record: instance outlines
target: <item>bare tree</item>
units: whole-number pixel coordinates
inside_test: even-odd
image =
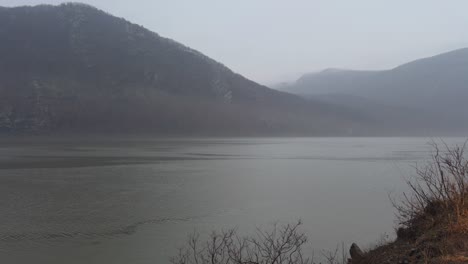
[[[271,231],[265,231],[258,228],[253,236],[239,236],[236,229],[232,229],[219,232],[213,232],[206,242],[201,242],[198,234],[190,234],[187,246],[181,249],[178,255],[170,260],[174,264],[277,264],[313,264],[313,257],[305,257],[303,253],[303,248],[307,242],[307,238],[305,234],[300,232],[299,229],[301,222],[300,221],[295,224],[288,224],[281,226],[275,225]]]
[[[446,218],[446,220],[458,222],[461,216],[465,215],[467,210],[468,190],[468,161],[465,155],[466,141],[464,145],[451,147],[444,143],[442,149],[434,142],[432,143],[433,151],[430,161],[423,166],[416,166],[416,174],[406,182],[410,189],[409,193],[404,193],[403,198],[401,202],[396,202],[392,199],[393,204],[397,211],[400,223],[404,227],[409,227],[416,221],[428,215],[435,215]]]
[[[348,255],[345,249],[345,247],[344,243],[341,243],[341,245],[337,245],[335,249],[336,250],[326,250],[322,251],[322,257],[327,264],[343,264],[348,263]]]
[[[219,232],[212,232],[206,241],[201,241],[199,233],[194,233],[189,236],[186,246],[180,249],[177,255],[171,259],[171,263],[176,264],[316,264],[313,251],[307,256],[302,252],[308,243],[307,235],[300,231],[301,220],[294,224],[279,225],[275,224],[271,230],[267,231],[257,228],[254,236],[239,236],[236,229],[231,229]],[[331,264],[345,264],[348,260],[348,255],[345,249],[344,243],[336,247],[334,251],[322,251],[321,254],[322,263]]]

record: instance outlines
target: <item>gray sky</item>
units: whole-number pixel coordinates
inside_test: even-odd
[[[247,77],[264,84],[292,80],[304,73],[331,67],[353,69],[383,69],[390,68],[411,60],[463,47],[468,47],[468,1],[463,0],[302,0],[118,0],[81,0],[117,16],[124,18],[200,51]],[[52,0],[0,0],[0,5],[6,6],[29,5],[45,3],[56,4],[68,1]]]

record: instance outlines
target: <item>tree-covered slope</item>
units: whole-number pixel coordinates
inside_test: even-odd
[[[357,114],[319,102],[309,102],[293,95],[273,90],[242,77],[221,64],[196,51],[125,20],[84,4],[63,4],[58,6],[43,5],[32,7],[0,8],[0,131],[11,133],[48,132],[87,132],[201,134],[342,134],[366,119]]]

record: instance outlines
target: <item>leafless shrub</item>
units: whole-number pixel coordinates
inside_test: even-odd
[[[428,218],[437,219],[441,218],[456,223],[466,213],[468,196],[468,161],[465,156],[466,141],[464,145],[451,147],[444,143],[442,149],[434,141],[431,145],[433,149],[430,161],[423,166],[415,166],[416,174],[406,182],[410,190],[408,193],[404,193],[402,201],[398,202],[392,201],[394,206],[397,210],[397,214],[400,223],[403,227],[408,229],[423,218]]]
[[[277,225],[275,224],[271,230],[267,231],[257,228],[254,236],[239,236],[236,229],[231,229],[219,232],[213,232],[206,241],[202,241],[199,234],[195,233],[190,235],[186,246],[180,249],[177,255],[171,259],[171,263],[176,264],[317,264],[314,261],[314,251],[307,255],[302,252],[308,243],[307,236],[299,230],[302,223],[299,220],[296,224]],[[319,262],[325,264],[343,264],[347,262],[347,253],[343,244],[332,251],[321,251],[322,258],[324,262]]]
[[[257,230],[254,236],[238,236],[236,229],[212,233],[206,242],[201,242],[199,234],[192,234],[189,238],[188,245],[184,248],[180,249],[179,254],[170,261],[174,264],[274,264],[312,264],[312,259],[303,256],[303,248],[307,242],[307,236],[299,231],[300,221],[293,225],[289,224],[282,226],[275,225],[271,231]]]
[[[344,264],[348,262],[348,255],[343,242],[341,245],[337,245],[335,249],[336,250],[330,251],[331,250],[322,251],[322,256],[325,261],[325,263],[330,264]]]

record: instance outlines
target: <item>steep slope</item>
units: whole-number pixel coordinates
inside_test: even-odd
[[[164,38],[139,26],[84,4],[64,4],[57,6],[44,5],[33,7],[0,8],[0,109],[0,131],[12,133],[53,131],[139,133],[201,134],[340,134],[355,126],[362,118],[344,109],[334,108],[322,102],[310,103],[296,96],[267,88],[234,73],[226,67],[198,52],[169,39]]]
[[[306,95],[310,98],[317,98],[317,96],[327,95],[329,101],[331,97],[338,97],[341,102],[346,101],[344,97],[348,96],[348,102],[343,104],[349,106],[355,102],[355,97],[359,97],[372,102],[373,105],[361,110],[376,113],[389,106],[394,108],[394,115],[406,119],[409,111],[413,116],[413,120],[426,120],[426,127],[440,130],[465,131],[468,126],[463,120],[468,120],[468,106],[465,102],[468,97],[468,48],[465,48],[408,63],[393,69],[384,71],[326,70],[322,72],[305,75],[295,83],[281,90]],[[399,113],[399,109],[407,109]],[[354,105],[362,108],[361,104]]]

